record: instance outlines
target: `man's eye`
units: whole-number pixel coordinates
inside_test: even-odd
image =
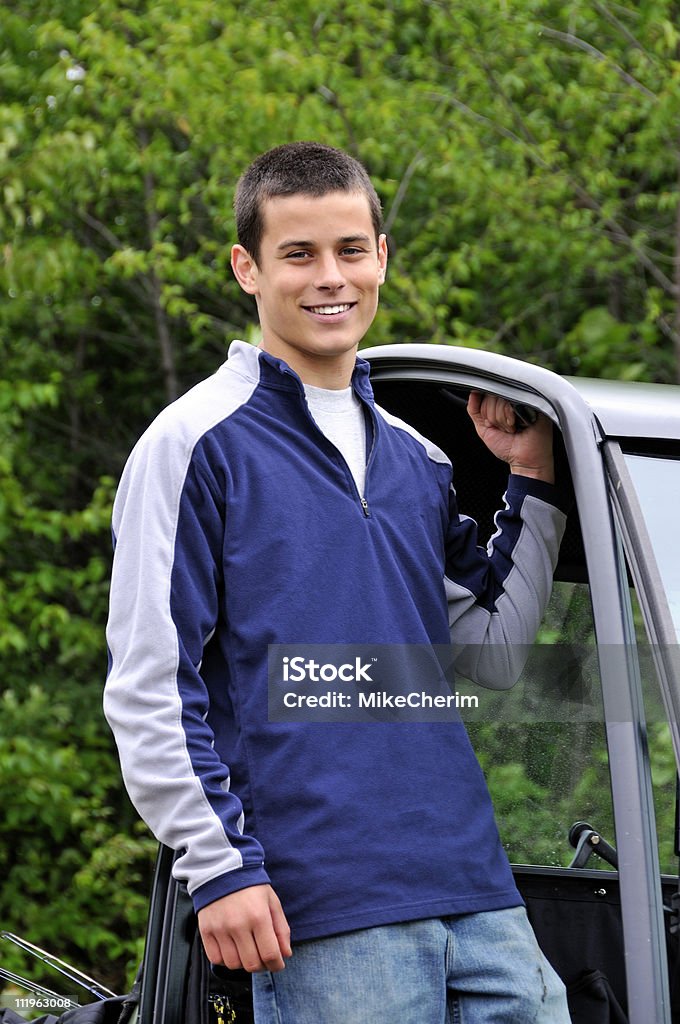
[[[351,246],[350,247],[346,247],[342,250],[342,254],[350,256],[363,254],[364,250],[360,248]]]
[[[310,254],[307,251],[301,250],[288,253],[286,256],[287,259],[303,259],[309,257]]]

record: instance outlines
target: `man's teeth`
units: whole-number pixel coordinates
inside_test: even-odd
[[[342,305],[309,307],[310,311],[316,314],[327,315],[331,315],[344,312],[351,308],[351,304],[344,304]]]

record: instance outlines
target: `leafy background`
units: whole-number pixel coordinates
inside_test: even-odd
[[[140,955],[154,845],[122,792],[113,745],[101,717],[110,509],[116,478],[135,439],[158,410],[222,361],[229,338],[256,336],[255,310],[229,275],[233,186],[244,165],[268,146],[304,137],[344,146],[366,163],[384,202],[392,256],[381,312],[366,342],[423,341],[485,347],[569,373],[669,382],[680,379],[679,3],[663,0],[620,3],[535,0],[276,0],[155,0],[12,0],[4,4],[0,26],[0,921],[123,990]],[[500,791],[520,809],[531,792],[545,808],[560,795],[545,778],[530,778],[508,757]],[[4,966],[34,972],[13,949],[1,949]]]

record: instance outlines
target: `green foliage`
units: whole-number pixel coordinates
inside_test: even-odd
[[[108,540],[113,479],[103,476],[82,507],[69,507],[70,492],[78,492],[78,482],[60,464],[63,493],[59,494],[59,465],[43,465],[39,448],[32,452],[42,416],[52,416],[58,406],[60,379],[54,374],[47,383],[0,380],[0,431],[3,443],[0,464],[0,664],[3,673],[0,700],[0,919],[3,929],[18,932],[80,965],[114,987],[124,987],[140,957],[154,843],[138,822],[122,790],[113,746],[101,716],[101,682],[105,668],[104,624],[110,560]],[[2,949],[2,964],[50,985],[55,982],[10,946]]]
[[[383,196],[394,251],[382,312],[370,341],[419,340],[485,345],[572,371],[671,379],[677,371],[674,348],[677,289],[673,281],[678,141],[671,133],[678,114],[678,75],[673,42],[674,3],[646,1],[634,11],[593,10],[576,3],[385,3],[279,3],[191,0],[179,12],[167,2],[16,6],[6,19],[0,170],[5,199],[2,221],[7,239],[1,283],[11,296],[6,319],[34,338],[36,309],[50,349],[61,334],[60,356],[79,352],[73,389],[89,370],[91,387],[79,400],[81,417],[111,423],[108,408],[92,409],[92,395],[112,388],[121,405],[122,447],[159,405],[213,365],[226,340],[253,320],[253,309],[231,280],[227,257],[234,230],[230,204],[235,178],[256,152],[281,141],[312,136],[347,146],[366,162]],[[615,357],[593,355],[580,329],[584,314],[605,309],[624,332]],[[129,374],[137,401],[126,398],[118,383]]]
[[[488,347],[570,372],[665,381],[678,376],[677,214],[679,73],[677,4],[671,0],[645,0],[630,7],[573,0],[380,0],[330,0],[321,8],[308,0],[183,0],[14,0],[0,19],[0,659],[4,714],[0,722],[2,777],[0,919],[123,986],[142,933],[151,846],[122,795],[114,752],[100,713],[111,496],[126,453],[160,407],[216,367],[231,336],[255,337],[255,309],[230,277],[229,250],[235,232],[230,202],[238,174],[255,155],[273,144],[310,136],[346,147],[366,163],[384,202],[392,256],[380,314],[366,342],[428,341]],[[496,770],[500,791],[547,815],[553,785],[539,772],[524,775],[513,755]]]
[[[0,845],[0,917],[4,929],[26,935],[63,957],[93,970],[102,982],[118,986],[129,975],[141,950],[140,922],[145,919],[149,882],[149,865],[154,845],[121,794],[109,739],[103,735],[90,701],[77,701],[75,693],[56,694],[34,683],[21,698],[14,689],[6,689],[0,701],[0,800],[3,808],[2,841]],[[40,980],[38,965],[12,948],[2,946],[2,965],[25,973],[33,980]],[[41,980],[54,984],[48,973]]]

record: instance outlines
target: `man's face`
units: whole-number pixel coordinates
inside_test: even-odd
[[[366,195],[337,191],[318,197],[298,195],[268,199],[263,206],[264,231],[257,265],[240,245],[233,248],[232,265],[241,286],[256,298],[265,350],[287,362],[306,382],[329,386],[344,386],[349,380],[357,348],[376,314],[379,286],[384,282],[387,254],[384,235],[377,242]],[[328,382],[328,373],[337,384]]]

